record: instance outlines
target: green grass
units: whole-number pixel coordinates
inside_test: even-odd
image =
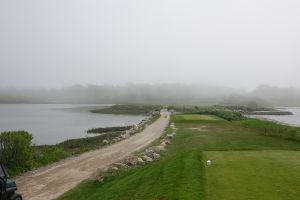
[[[14,157],[6,153],[4,157],[2,154],[5,153],[1,148],[0,151],[0,161],[6,166],[7,170],[11,177],[19,175],[27,171],[56,162],[71,156],[75,156],[89,151],[98,149],[103,147],[106,145],[102,142],[105,140],[113,141],[111,140],[120,136],[125,133],[119,130],[124,130],[128,127],[109,127],[107,128],[98,128],[101,130],[109,131],[114,130],[111,132],[106,132],[102,134],[91,137],[80,138],[67,140],[57,144],[53,145],[44,145],[32,146],[31,143],[32,138],[30,134],[27,133],[30,138],[27,145],[27,151],[25,151],[23,147],[21,150],[17,150],[13,145],[8,145],[15,151],[9,150]],[[130,133],[131,135],[136,133],[144,129],[148,125],[154,122],[159,119],[160,115],[152,115],[149,119],[140,126],[139,130]],[[15,141],[16,144],[20,145],[23,140]],[[16,137],[18,132],[13,132],[12,135]],[[17,156],[23,161],[18,161]],[[23,156],[26,152],[27,157]],[[0,144],[2,142],[0,137]],[[21,134],[24,131],[20,131]]]
[[[184,114],[186,115],[181,115],[181,117],[185,120],[208,120],[208,121],[213,120],[219,120],[221,119],[217,117],[212,115],[203,115],[193,114],[195,115],[188,114]]]
[[[269,121],[265,121],[257,119],[248,119],[246,120],[234,122],[238,125],[252,129],[254,129],[264,135],[268,136],[277,137],[285,139],[292,140],[300,142],[300,128],[298,127],[293,127]]]
[[[206,200],[217,200],[222,199],[235,200],[246,199],[283,200],[297,200],[300,196],[300,151],[278,151],[273,150],[269,151],[218,151],[204,152],[203,160],[212,159],[212,166],[205,167],[206,187]]]
[[[203,187],[201,176],[202,167],[201,160],[201,156],[200,152],[194,151],[190,151],[186,152],[183,152],[173,157],[167,158],[160,162],[154,163],[148,166],[132,170],[125,174],[121,174],[116,177],[112,177],[104,183],[84,182],[76,189],[66,194],[62,199],[78,199],[82,200],[97,199],[105,200],[114,199],[141,199],[145,200],[162,199],[178,199],[197,200],[203,193],[202,187]]]
[[[235,199],[277,199],[298,199],[300,179],[299,162],[300,142],[293,140],[289,140],[279,137],[272,137],[262,134],[260,129],[246,127],[241,123],[245,120],[237,122],[231,122],[210,116],[194,115],[174,115],[171,119],[179,129],[175,137],[159,161],[153,163],[143,167],[134,168],[115,176],[110,177],[102,183],[86,181],[59,199],[66,200],[88,199],[95,200],[130,200],[153,199],[168,200],[185,199],[189,200],[214,199],[230,200]],[[207,158],[213,159],[213,166],[208,170],[204,164]],[[230,186],[238,191],[230,190]],[[265,193],[273,193],[268,195]]]
[[[116,114],[133,115],[147,115],[152,114],[150,113],[154,111],[158,112],[160,111],[162,107],[161,106],[151,105],[142,105],[133,104],[129,105],[116,105],[106,108],[101,109],[91,110],[92,113],[96,113],[111,114]]]

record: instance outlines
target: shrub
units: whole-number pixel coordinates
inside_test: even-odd
[[[36,166],[40,166],[55,162],[60,160],[61,159],[68,157],[69,153],[67,152],[62,148],[55,145],[45,145],[41,146],[38,146],[34,147],[34,153],[33,153],[35,164]]]
[[[14,132],[2,132],[0,135],[0,158],[4,165],[8,167],[8,171],[13,175],[32,168],[33,164],[33,157],[31,143],[32,139],[32,135],[27,132],[23,131],[18,131]]]
[[[245,119],[245,118],[241,113],[229,111],[224,110],[210,109],[205,109],[203,110],[198,112],[198,114],[203,114],[214,115],[224,119],[228,121],[236,121],[240,120]]]

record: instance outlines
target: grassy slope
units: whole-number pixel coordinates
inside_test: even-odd
[[[230,158],[239,160],[245,164],[234,166],[240,169],[239,175],[233,184],[238,184],[247,177],[247,170],[251,172],[252,169],[248,159],[243,160],[244,156],[237,152],[249,152],[251,149],[254,155],[260,155],[256,168],[267,167],[273,164],[268,162],[269,157],[264,157],[260,150],[267,150],[271,152],[274,150],[288,150],[294,159],[298,158],[299,154],[300,146],[299,142],[273,137],[266,136],[262,134],[260,129],[256,129],[242,126],[238,123],[234,123],[223,120],[213,120],[209,117],[197,116],[179,116],[171,117],[179,129],[177,134],[164,156],[159,161],[146,166],[133,169],[126,173],[122,173],[102,183],[96,183],[88,181],[83,183],[73,190],[65,194],[61,199],[91,199],[95,200],[116,199],[128,200],[141,199],[186,199],[190,200],[197,199],[214,199],[209,194],[218,188],[210,185],[224,176],[221,174],[218,176],[205,176],[206,172],[204,162],[208,155],[207,151],[211,151],[212,155],[217,156],[220,154],[228,152]],[[262,192],[264,186],[269,188],[268,193],[262,193],[267,195],[275,189],[266,185],[273,184],[273,179],[269,179],[276,171],[276,167],[274,171],[264,170],[262,178],[266,181],[259,184]],[[286,175],[291,176],[292,182],[289,186],[290,190],[298,190],[299,181],[295,178],[300,174],[296,171],[293,173],[287,173]],[[219,193],[218,199],[240,199],[242,198],[230,198],[236,194],[229,190],[225,193]],[[238,197],[244,197],[242,199],[246,199],[248,184],[242,184]],[[257,199],[262,199],[266,196],[261,197],[261,193],[257,193]],[[279,187],[284,187],[285,182],[278,182]],[[236,155],[230,155],[233,150],[237,150]],[[287,190],[283,190],[282,196],[286,195]],[[255,184],[256,180],[254,179],[249,184]],[[283,166],[282,170],[286,167],[290,170],[289,166]],[[279,172],[284,175],[284,170]],[[270,194],[270,198],[274,194]],[[193,128],[200,128],[199,130]]]

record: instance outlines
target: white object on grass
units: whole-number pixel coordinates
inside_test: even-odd
[[[207,160],[207,166],[210,166],[211,164],[211,160]]]

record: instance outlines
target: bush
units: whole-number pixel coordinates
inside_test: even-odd
[[[69,153],[67,152],[62,148],[55,145],[45,145],[41,146],[38,146],[34,147],[34,151],[33,156],[34,156],[35,166],[41,166],[58,161],[69,156]]]
[[[228,121],[236,121],[241,120],[246,118],[241,114],[242,113],[232,111],[227,109],[224,107],[217,106],[211,107],[207,107],[189,106],[169,106],[168,109],[173,109],[177,111],[177,112],[189,114],[195,114],[214,115]]]
[[[18,131],[14,132],[4,132],[0,133],[0,159],[3,163],[7,167],[9,172],[12,175],[31,169],[33,166],[33,157],[31,143],[32,139],[32,135],[27,132],[23,131]]]
[[[210,109],[206,109],[208,110],[203,110],[198,112],[198,114],[203,114],[214,115],[224,119],[228,121],[236,121],[245,119],[245,118],[241,113],[229,111],[224,110]]]

